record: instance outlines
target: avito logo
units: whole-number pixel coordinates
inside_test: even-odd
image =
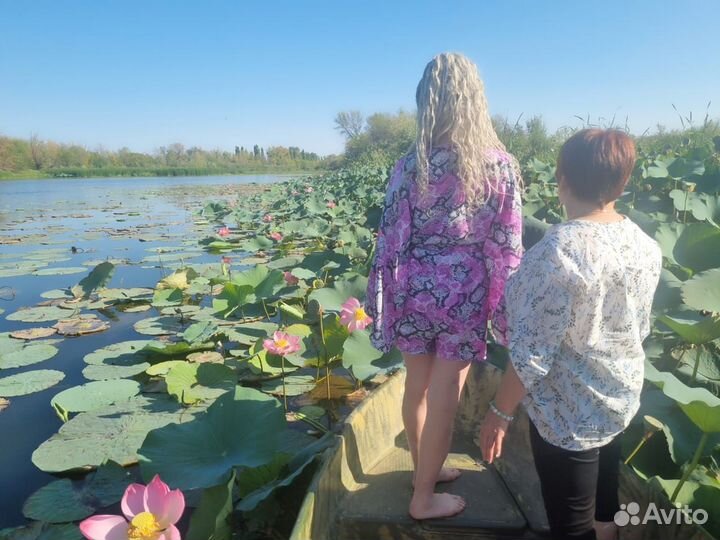
[[[639,504],[635,502],[620,505],[620,510],[614,515],[614,521],[618,526],[623,527],[629,525],[637,525],[651,523],[656,523],[660,525],[683,524],[693,524],[702,525],[706,523],[708,519],[708,514],[706,510],[702,509],[696,509],[694,510],[687,506],[667,510],[663,508],[658,508],[655,503],[650,503],[642,517],[640,515],[641,509]]]

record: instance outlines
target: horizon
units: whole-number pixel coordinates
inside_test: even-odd
[[[582,125],[578,116],[599,124],[614,122],[637,136],[662,124],[669,130],[682,128],[680,114],[701,123],[710,101],[709,117],[720,118],[712,95],[720,86],[720,44],[714,38],[713,22],[720,17],[720,4],[711,0],[692,0],[679,7],[671,1],[606,2],[601,6],[555,2],[552,8],[519,2],[478,4],[463,1],[447,7],[445,24],[426,30],[436,19],[434,2],[386,5],[371,1],[359,10],[325,1],[301,5],[278,1],[269,6],[238,6],[226,0],[213,0],[200,6],[159,1],[148,6],[136,0],[119,5],[98,5],[82,0],[73,13],[46,0],[27,5],[8,3],[0,27],[0,66],[6,82],[0,88],[0,135],[27,140],[34,133],[39,139],[114,152],[124,147],[147,155],[173,143],[210,150],[232,151],[235,146],[295,146],[324,156],[343,153],[344,137],[334,129],[334,117],[339,111],[358,110],[364,115],[414,110],[414,91],[424,66],[434,54],[447,50],[462,52],[475,61],[484,80],[492,114],[506,117],[510,123],[540,115],[549,131]]]

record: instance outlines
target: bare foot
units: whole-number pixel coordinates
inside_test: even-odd
[[[451,517],[463,511],[466,505],[465,500],[461,497],[447,493],[434,493],[429,499],[422,501],[418,501],[414,496],[411,501],[409,511],[410,516],[418,520]]]
[[[460,469],[454,468],[449,468],[443,467],[440,472],[436,481],[436,483],[452,482],[461,476],[462,472]],[[415,482],[415,478],[413,474],[412,484],[414,488]]]

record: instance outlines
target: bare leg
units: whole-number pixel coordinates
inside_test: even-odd
[[[425,423],[427,408],[427,393],[434,360],[433,355],[413,355],[404,353],[403,356],[406,368],[406,379],[402,407],[402,413],[406,436],[414,467],[413,486],[418,463],[418,445]],[[436,482],[448,482],[457,479],[462,472],[457,469],[443,467],[438,475]]]
[[[411,516],[417,519],[448,517],[461,512],[465,506],[465,501],[460,497],[446,493],[434,493],[435,484],[450,448],[454,418],[457,410],[460,395],[470,367],[470,362],[448,361],[434,358],[427,394],[426,420],[419,439],[415,487],[409,510]]]

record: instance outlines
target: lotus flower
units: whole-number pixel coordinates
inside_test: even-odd
[[[278,242],[279,242],[283,239],[283,235],[279,232],[276,231],[269,234],[270,238]]]
[[[264,222],[269,223],[273,221],[273,216],[270,214],[265,214],[262,219]]]
[[[280,356],[286,356],[300,350],[300,337],[288,334],[277,330],[273,335],[272,339],[265,339],[263,343],[264,349],[270,353]]]
[[[225,264],[229,265],[232,264],[232,260],[230,257],[224,256],[222,258],[222,263]]]
[[[217,232],[218,235],[222,237],[226,237],[230,235],[230,229],[227,227],[221,227]]]
[[[297,191],[292,191],[291,195],[294,196],[298,196],[299,194],[299,192]]]
[[[293,275],[292,275],[290,271],[285,271],[283,275],[285,280],[288,285],[297,285],[299,282],[299,278]]]
[[[372,318],[367,315],[363,307],[357,298],[351,297],[342,305],[340,317],[341,323],[347,326],[348,330],[352,332],[357,329],[361,330],[365,328],[372,322]]]
[[[308,193],[312,193],[314,190],[312,186],[308,186],[305,188],[305,192]]]
[[[331,209],[335,208],[337,206],[335,202],[331,200],[332,201],[328,201],[326,206]]]
[[[122,511],[125,517],[114,515],[99,515],[88,518],[80,523],[79,528],[85,538],[91,540],[181,540],[180,532],[175,526],[185,508],[184,496],[180,490],[172,490],[156,475],[148,485],[132,484],[127,488],[121,502]]]

